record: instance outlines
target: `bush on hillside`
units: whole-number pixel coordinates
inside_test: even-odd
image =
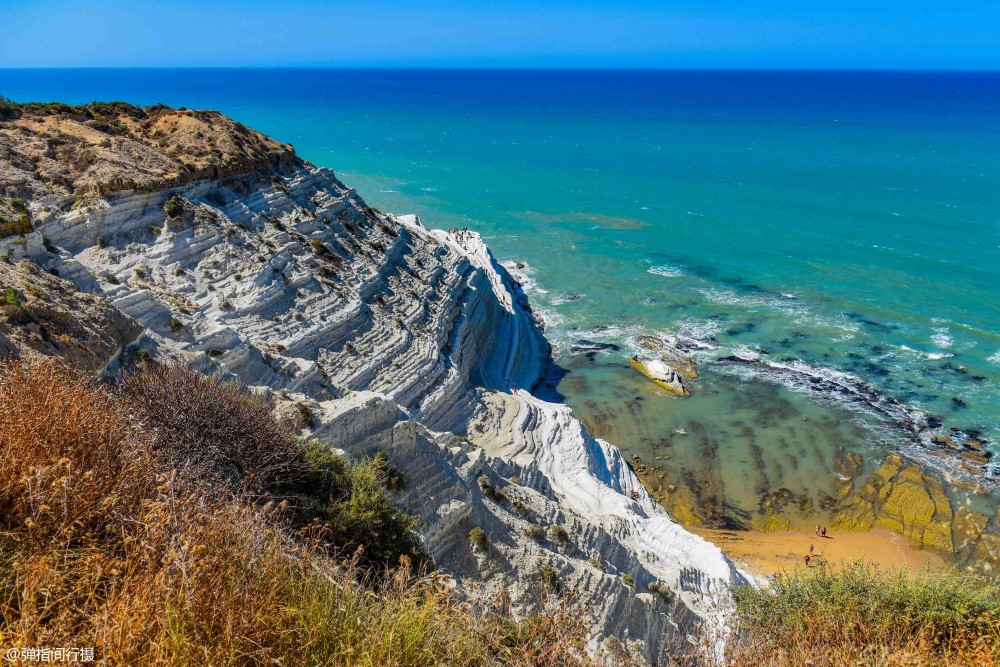
[[[53,363],[25,366],[12,362],[0,362],[0,539],[7,543],[0,551],[23,550],[44,553],[55,543],[105,539],[116,532],[116,524],[137,513],[142,501],[155,485],[151,443],[127,419],[123,407],[97,388],[81,381],[75,374]]]
[[[14,101],[0,95],[0,122],[18,119],[21,115],[21,105]]]
[[[478,526],[471,529],[468,536],[470,544],[473,548],[475,550],[479,552],[485,552],[488,548],[489,543],[488,538],[484,530]]]
[[[172,218],[179,217],[183,212],[183,205],[177,196],[172,196],[163,202],[163,210],[167,217]]]
[[[380,456],[351,463],[316,439],[301,443],[305,465],[293,482],[280,490],[281,495],[292,500],[295,525],[304,526],[317,521],[323,526],[325,539],[345,551],[356,552],[360,546],[362,561],[374,564],[381,563],[395,566],[405,559],[419,566],[430,562],[415,531],[416,518],[405,514],[393,505],[387,492],[393,479],[387,457]]]
[[[374,579],[353,560],[334,559],[312,532],[288,532],[278,504],[235,493],[224,494],[204,478],[175,473],[161,432],[154,434],[119,388],[112,392],[53,363],[0,362],[0,603],[0,636],[8,647],[55,646],[95,646],[98,660],[110,665],[274,665],[299,666],[454,665],[585,667],[593,664],[581,653],[586,636],[586,610],[566,600],[539,599],[528,613],[514,617],[507,603],[475,607],[455,596],[445,578],[435,575],[414,578],[407,567]],[[349,478],[346,463],[312,453],[313,473],[328,477],[330,467]],[[226,384],[195,385],[196,394],[207,400],[206,386],[225,391]],[[165,409],[159,412],[162,429],[172,428]]]
[[[303,453],[289,426],[274,419],[271,405],[252,396],[237,384],[202,375],[184,365],[148,364],[125,378],[119,388],[119,397],[155,437],[155,450],[172,465],[191,472],[212,485],[243,489],[255,493],[274,490],[291,483],[303,470]]]

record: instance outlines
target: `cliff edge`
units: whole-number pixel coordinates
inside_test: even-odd
[[[640,643],[652,659],[666,642],[688,642],[699,628],[724,622],[728,586],[746,580],[718,548],[675,524],[649,495],[615,446],[590,436],[568,407],[532,396],[549,362],[549,348],[523,293],[476,234],[430,230],[415,216],[391,216],[372,209],[330,171],[296,158],[294,151],[217,113],[111,103],[74,107],[26,104],[0,118],[0,188],[6,228],[0,228],[0,255],[59,275],[83,296],[100,300],[107,316],[97,324],[108,341],[84,367],[112,372],[122,359],[149,354],[238,379],[259,393],[272,395],[302,429],[356,456],[385,450],[405,477],[395,499],[420,519],[420,534],[437,564],[462,584],[509,591],[515,600],[540,581],[578,590],[590,600],[596,636]],[[60,349],[11,347],[13,354],[61,355]],[[484,530],[488,547],[475,549],[467,537],[474,527]],[[120,322],[135,323],[125,334]]]

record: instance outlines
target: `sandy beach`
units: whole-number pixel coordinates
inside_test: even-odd
[[[868,532],[840,531],[828,532],[828,538],[818,537],[811,531],[786,531],[766,533],[755,531],[740,531],[687,527],[691,531],[718,545],[738,566],[758,576],[767,576],[776,572],[805,568],[804,558],[811,544],[814,548],[811,566],[824,562],[834,565],[863,558],[884,567],[906,567],[915,572],[924,567],[938,567],[945,564],[945,560],[937,553],[914,549],[906,538],[887,530],[875,529]]]

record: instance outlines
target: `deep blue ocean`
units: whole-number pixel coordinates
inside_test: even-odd
[[[834,450],[864,439],[869,451],[899,445],[885,416],[782,385],[782,374],[723,360],[735,354],[830,374],[846,374],[913,411],[940,417],[944,430],[954,428],[1000,442],[1000,73],[688,71],[197,70],[0,70],[0,94],[19,101],[117,101],[217,109],[294,147],[308,160],[335,170],[372,205],[385,211],[418,213],[432,227],[468,226],[483,233],[500,261],[524,263],[520,273],[567,373],[559,389],[589,424],[604,420],[603,436],[637,452],[663,432],[674,433],[696,419],[731,445],[730,458],[739,464],[747,423],[755,425],[757,441],[834,439]],[[667,398],[623,363],[642,333],[682,333],[712,346],[700,354],[704,376],[688,400]],[[647,400],[644,417],[634,420],[620,405],[638,395]],[[589,357],[581,353],[579,340],[619,345]]]

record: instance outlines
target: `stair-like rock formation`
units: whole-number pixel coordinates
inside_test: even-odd
[[[651,658],[664,640],[685,640],[700,623],[719,623],[725,614],[726,586],[745,580],[718,548],[678,527],[648,494],[615,447],[590,436],[566,406],[545,402],[529,393],[544,377],[550,351],[522,292],[475,233],[430,232],[416,217],[384,215],[370,208],[331,172],[294,159],[265,157],[247,163],[248,172],[147,190],[132,188],[82,199],[72,207],[61,206],[59,193],[42,194],[30,202],[34,231],[0,240],[0,252],[57,272],[146,327],[144,335],[129,349],[189,362],[204,370],[230,374],[259,391],[275,394],[315,435],[356,456],[385,450],[405,478],[397,500],[420,518],[423,539],[437,563],[463,583],[479,582],[517,596],[530,591],[542,566],[553,567],[564,585],[589,593],[597,640],[603,635],[642,642]],[[486,552],[472,551],[466,535],[477,525],[488,534]],[[555,541],[528,533],[562,525],[568,538]],[[669,593],[647,593],[649,583]]]
[[[52,357],[64,360],[81,370],[92,372],[101,370],[114,360],[123,346],[135,340],[144,328],[101,297],[80,292],[72,282],[49,274],[30,262],[21,261],[15,264],[8,259],[0,258],[0,358]]]

